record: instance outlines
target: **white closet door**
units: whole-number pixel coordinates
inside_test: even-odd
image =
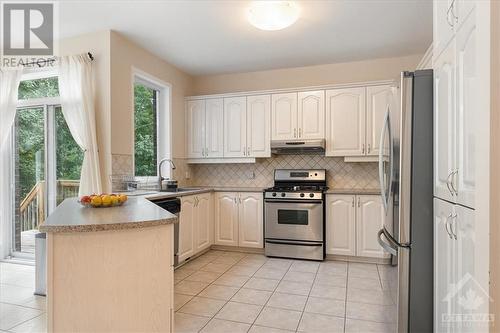
[[[365,129],[366,109],[366,88],[357,88],[335,89],[326,91],[326,156],[365,156]]]
[[[206,99],[206,128],[205,153],[205,157],[215,158],[219,158],[223,157],[224,151],[224,140],[223,142],[224,134],[224,106],[222,97],[217,99]]]
[[[324,139],[325,133],[325,93],[324,89],[319,91],[315,91],[299,92],[298,95],[298,122],[297,120],[298,131],[297,135],[299,139]]]
[[[247,126],[246,113],[246,97],[235,97],[231,98],[224,98],[224,157],[246,157],[247,152],[246,147],[246,130]]]
[[[252,157],[271,157],[270,143],[271,139],[271,113],[270,109],[271,103],[271,95],[258,95],[256,96],[247,96],[247,156]]]

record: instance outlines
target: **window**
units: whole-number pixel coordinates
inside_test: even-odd
[[[133,174],[141,183],[146,184],[157,185],[157,165],[160,160],[166,158],[171,158],[171,130],[170,123],[171,118],[170,103],[171,89],[170,85],[147,74],[134,68],[133,90],[134,104],[134,144],[133,165],[134,169]],[[164,163],[162,167],[162,176],[166,178],[170,177],[171,168],[169,163]]]
[[[145,85],[137,81],[134,85],[134,127],[135,131],[134,150],[134,158],[135,176],[143,177],[148,176],[157,176],[157,170],[156,170],[158,150],[157,129],[157,115],[159,91]]]
[[[83,152],[74,140],[65,121],[59,101],[58,81],[57,76],[29,78],[21,81],[19,88],[19,99],[16,117],[12,132],[12,149],[13,156],[11,170],[11,177],[14,189],[12,201],[14,209],[11,252],[14,256],[32,257],[34,253],[34,236],[38,226],[65,198],[78,196],[80,173],[83,160]]]

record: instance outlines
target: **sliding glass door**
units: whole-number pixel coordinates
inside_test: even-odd
[[[65,121],[61,107],[56,104],[48,104],[56,99],[45,99],[46,105],[43,99],[25,100],[17,110],[15,122],[13,129],[13,147],[12,172],[11,176],[13,192],[12,244],[11,249],[12,256],[22,257],[29,259],[34,257],[34,236],[38,231],[38,227],[53,210],[64,200],[78,195],[81,167],[83,160],[83,152],[74,140]]]

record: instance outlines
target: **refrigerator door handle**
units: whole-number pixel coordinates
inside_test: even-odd
[[[378,233],[377,238],[379,245],[386,251],[392,255],[396,256],[397,254],[397,247],[394,247],[389,239],[390,238],[385,237],[385,234],[384,229],[380,229]],[[387,242],[384,241],[384,239],[382,239],[382,235],[384,235],[384,238],[387,239]]]
[[[389,122],[390,108],[388,104],[386,113],[384,117],[384,124],[382,128],[379,145],[379,178],[382,200],[384,208],[387,214],[388,206],[388,199],[389,191],[386,192],[384,169],[384,153],[387,148],[384,145],[384,141],[387,130],[390,137],[390,124]],[[392,178],[392,150],[389,146],[389,163],[391,164],[390,168],[390,172],[388,186],[391,186]],[[393,138],[389,137],[389,143],[391,146],[392,139]]]

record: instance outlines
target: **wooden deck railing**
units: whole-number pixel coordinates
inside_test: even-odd
[[[21,202],[20,207],[20,217],[19,222],[21,225],[21,231],[32,230],[37,228],[45,219],[45,205],[44,201],[45,195],[45,181],[40,181],[35,185]],[[61,203],[66,198],[78,196],[79,181],[71,180],[57,180],[57,196],[56,201],[57,205]]]

